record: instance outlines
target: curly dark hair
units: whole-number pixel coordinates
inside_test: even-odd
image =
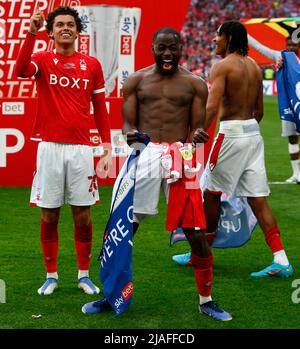
[[[227,40],[228,38],[229,40],[229,44],[228,49],[230,53],[237,52],[243,56],[247,56],[249,50],[248,45],[247,31],[244,25],[241,23],[237,21],[231,20],[233,21],[226,21],[222,24],[218,30],[218,35],[220,35],[224,34]]]
[[[77,11],[77,10],[67,6],[59,6],[53,11],[49,13],[47,18],[46,21],[46,29],[48,33],[53,31],[53,26],[55,18],[60,15],[69,15],[74,17],[76,25],[77,30],[80,34],[83,28],[82,22]]]
[[[159,34],[172,34],[178,42],[180,44],[182,44],[182,41],[181,36],[178,31],[170,27],[164,27],[155,32],[153,38],[153,43],[155,42]]]

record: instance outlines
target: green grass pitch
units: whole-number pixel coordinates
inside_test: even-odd
[[[271,194],[269,202],[282,231],[282,239],[288,256],[294,268],[294,275],[287,279],[270,278],[257,280],[250,278],[249,274],[271,264],[272,255],[264,240],[261,230],[257,227],[251,239],[245,246],[234,249],[214,249],[214,273],[213,296],[223,308],[233,314],[233,320],[227,323],[220,323],[198,313],[198,298],[192,267],[178,267],[171,260],[172,255],[188,251],[187,242],[180,242],[169,248],[169,234],[165,229],[166,206],[162,195],[159,215],[143,222],[134,240],[133,264],[135,285],[134,299],[128,310],[117,318],[112,312],[88,316],[81,313],[81,306],[86,302],[98,299],[100,297],[87,295],[77,288],[77,273],[71,216],[69,206],[64,206],[61,213],[61,221],[59,227],[59,254],[58,259],[59,287],[53,295],[42,297],[37,294],[37,290],[44,281],[45,274],[39,238],[40,209],[28,206],[30,188],[0,188],[0,279],[4,280],[6,285],[6,303],[0,303],[0,329],[196,329],[295,329],[300,327],[299,317],[300,305],[292,302],[292,281],[300,277],[299,270],[300,230],[298,226],[299,198],[300,186],[271,184]],[[281,129],[278,113],[276,99],[268,96],[265,100],[265,116],[261,124],[261,129],[265,142],[266,165],[270,182],[284,181],[291,173],[287,142],[280,134]],[[101,192],[102,204],[92,208],[94,233],[93,238],[93,252],[90,275],[95,282],[100,284],[98,277],[99,264],[96,260],[102,244],[102,235],[108,216],[111,191],[111,187],[102,187]],[[31,317],[40,314],[40,318]]]

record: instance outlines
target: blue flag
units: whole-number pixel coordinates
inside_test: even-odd
[[[108,222],[106,226],[103,241],[103,245],[98,259],[101,260],[100,277],[103,287],[104,295],[117,315],[121,314],[129,305],[133,298],[133,279],[132,262],[133,218],[133,201],[135,185],[135,176],[138,157],[150,140],[147,135],[140,133],[135,133],[139,138],[140,143],[134,143],[134,149],[123,166],[116,180],[113,191],[110,215]]]
[[[218,248],[224,248],[239,247],[245,244],[250,238],[254,230],[257,223],[257,220],[252,211],[248,203],[246,198],[231,196],[229,197],[223,194],[221,197],[221,212],[216,233],[216,236],[211,247]],[[176,231],[172,232],[170,239],[170,245],[172,245],[176,242],[186,240],[185,235],[180,227]]]
[[[294,52],[283,50],[282,53],[282,57],[284,62],[283,67],[276,74],[278,97],[278,102],[280,118],[283,120],[294,122],[296,125],[297,132],[300,132],[300,65],[297,57]]]

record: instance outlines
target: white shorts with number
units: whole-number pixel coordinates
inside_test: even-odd
[[[205,171],[204,176],[205,188],[212,192],[238,196],[253,197],[268,196],[270,192],[267,181],[264,157],[264,144],[259,129],[259,125],[254,118],[249,120],[244,120],[222,121],[220,124],[220,131],[214,143]]]
[[[30,204],[45,208],[57,208],[63,205],[64,202],[76,206],[89,206],[99,201],[99,197],[96,174],[95,174],[92,148],[87,145],[82,145],[65,143],[45,142],[40,142],[38,146],[36,172],[34,176],[31,193]]]
[[[298,135],[297,131],[296,130],[296,124],[293,122],[287,121],[285,120],[281,120],[282,126],[282,137],[286,137]]]

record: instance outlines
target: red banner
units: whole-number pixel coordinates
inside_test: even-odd
[[[36,159],[37,142],[30,139],[36,111],[37,102],[36,98],[10,99],[8,98],[4,99],[0,99],[0,126],[0,186],[31,186]],[[108,108],[111,122],[112,131],[112,135],[121,133],[122,125],[121,109],[122,105],[122,98],[108,98],[106,103]],[[113,159],[113,165],[109,174],[109,179],[104,181],[105,184],[112,184],[118,173],[120,167],[125,160],[125,157],[120,157],[116,153]],[[99,146],[100,142],[99,136],[95,126],[93,118],[91,116],[91,132],[90,136],[93,147]],[[118,144],[117,139],[112,139],[115,153],[118,152],[118,147],[123,147],[125,144]],[[95,153],[95,165],[100,158]]]
[[[37,142],[29,141],[30,134],[35,116],[36,104],[36,99],[30,99],[18,99],[14,100],[10,99],[2,99],[0,103],[1,109],[0,122],[1,126],[0,131],[0,186],[27,186],[31,185],[34,169],[35,171],[35,159],[37,146]]]

